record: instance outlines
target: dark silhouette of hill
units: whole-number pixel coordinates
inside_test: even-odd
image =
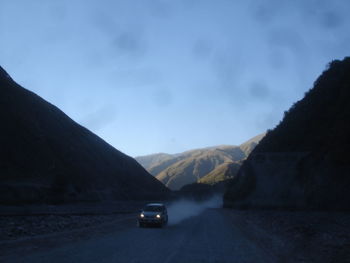
[[[205,177],[207,178],[200,182],[212,185],[221,181],[232,178],[236,173],[236,168],[240,161],[246,158],[257,143],[264,135],[259,135],[246,142],[240,146],[236,146],[224,145],[192,150],[177,154],[172,155],[166,154],[157,154],[139,157],[135,157],[145,168],[159,180],[171,189],[178,190],[185,185],[195,183]]]
[[[18,204],[22,203],[84,201],[115,199],[123,200],[128,199],[152,198],[165,194],[168,190],[133,159],[120,152],[94,134],[71,119],[56,107],[33,93],[21,87],[11,79],[7,73],[0,66],[0,119],[1,123],[0,136],[0,202]]]
[[[262,139],[245,162],[224,197],[226,206],[255,207],[259,206],[270,207],[288,207],[314,209],[350,209],[350,156],[349,152],[350,142],[350,58],[346,58],[342,61],[336,60],[330,63],[328,67],[316,81],[313,88],[306,93],[304,98],[296,103],[286,112],[282,121]]]

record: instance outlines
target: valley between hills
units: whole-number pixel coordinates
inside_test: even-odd
[[[32,92],[21,87],[0,66],[0,118],[2,125],[0,131],[0,262],[119,262],[209,262],[349,262],[350,254],[349,206],[350,202],[350,160],[349,156],[350,112],[350,57],[340,60],[332,61],[304,97],[285,112],[283,120],[274,128],[238,146],[219,146],[193,150],[173,155],[164,153],[140,157],[136,160],[120,152],[93,133],[77,123],[56,107]],[[162,229],[157,228],[141,229],[136,227],[136,218],[140,215],[139,210],[146,202],[165,202],[169,210],[169,225]],[[201,200],[185,199],[185,192],[195,192],[198,187],[218,189],[221,194]]]

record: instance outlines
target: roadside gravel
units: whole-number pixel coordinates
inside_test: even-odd
[[[246,233],[259,242],[261,246],[277,255],[280,262],[325,262],[329,263],[344,262],[350,262],[350,213],[342,212],[327,212],[305,211],[279,211],[229,210],[236,223],[242,225],[241,229],[245,229]]]
[[[6,241],[19,239],[24,237],[41,235],[73,230],[90,227],[110,222],[121,216],[115,215],[46,215],[43,216],[0,216],[0,223],[1,226],[0,231],[0,241]]]

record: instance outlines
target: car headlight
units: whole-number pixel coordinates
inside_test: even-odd
[[[142,212],[140,215],[141,218],[144,218],[144,214]]]
[[[160,216],[162,215],[158,214],[157,213],[156,218],[160,219],[162,217]]]

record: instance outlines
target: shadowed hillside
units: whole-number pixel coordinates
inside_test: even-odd
[[[350,103],[350,58],[346,58],[342,61],[333,61],[328,68],[316,81],[313,88],[305,94],[304,98],[296,103],[286,112],[282,122],[274,129],[269,131],[242,166],[238,175],[225,195],[225,205],[240,207],[288,207],[322,209],[350,209],[350,157],[348,153],[350,145]]]
[[[246,158],[259,141],[264,135],[259,135],[239,146],[231,146],[227,145],[217,146],[193,150],[188,151],[178,154],[171,155],[167,154],[157,154],[139,157],[135,158],[141,164],[160,181],[173,190],[178,190],[185,185],[195,183],[201,180],[201,178],[206,177],[201,183],[209,184],[213,185],[214,184],[234,177],[238,169],[236,168],[240,165],[240,161]]]
[[[164,194],[168,191],[165,187],[134,160],[115,149],[93,133],[76,123],[56,107],[41,98],[35,94],[21,87],[12,80],[0,66],[0,119],[1,123],[0,136],[0,203],[51,202],[116,199],[124,200],[129,199],[150,198]]]

